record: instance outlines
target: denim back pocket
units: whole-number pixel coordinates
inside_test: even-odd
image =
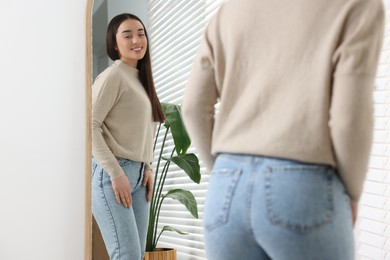
[[[208,187],[208,192],[205,205],[204,220],[204,225],[206,229],[210,231],[218,227],[223,225],[228,222],[228,220],[231,202],[234,196],[234,193],[239,180],[241,174],[241,170],[229,169],[219,169],[212,172],[210,180]]]
[[[333,199],[333,178],[334,172],[329,166],[305,165],[293,165],[289,166],[268,167],[265,174],[265,185],[267,212],[268,218],[272,224],[280,226],[287,229],[301,233],[307,233],[313,230],[321,227],[332,221],[334,204]]]

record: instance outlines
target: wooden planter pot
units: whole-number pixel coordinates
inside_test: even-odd
[[[145,252],[144,260],[176,260],[176,249],[166,248],[157,248],[156,251],[150,252]]]

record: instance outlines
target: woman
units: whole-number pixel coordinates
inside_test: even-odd
[[[163,112],[156,93],[152,77],[148,38],[145,28],[141,20],[135,15],[124,13],[113,18],[108,25],[106,40],[108,56],[115,62],[97,77],[92,87],[92,119],[93,127],[92,142],[93,166],[92,201],[93,213],[100,229],[111,260],[124,260],[143,259],[145,248],[148,218],[148,203],[151,199],[153,183],[151,163],[153,155],[153,142],[155,130],[155,122],[164,122]]]
[[[372,93],[384,29],[384,8],[381,0],[301,0],[297,1],[277,0],[272,1],[260,0],[231,0],[223,5],[207,26],[202,44],[195,60],[184,97],[182,111],[186,126],[204,164],[212,172],[206,201],[204,217],[206,254],[209,260],[250,259],[335,259],[352,260],[354,256],[353,227],[357,213],[357,206],[366,174],[372,139],[373,119]],[[213,109],[218,99],[220,102],[217,115]]]

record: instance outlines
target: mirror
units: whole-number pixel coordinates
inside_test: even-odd
[[[91,99],[91,84],[98,74],[112,63],[107,57],[105,50],[105,38],[107,23],[116,15],[124,12],[135,13],[143,22],[148,32],[151,48],[154,81],[159,95],[160,101],[166,103],[181,104],[182,96],[191,67],[193,58],[198,48],[207,21],[225,0],[189,1],[176,1],[104,0],[90,0],[90,8],[87,12],[89,26],[87,30],[89,44],[87,48],[87,62],[89,66],[87,70],[87,91],[90,100]],[[161,215],[161,226],[170,226],[189,234],[184,236],[173,232],[165,232],[159,241],[159,247],[178,247],[178,258],[185,259],[189,257],[200,258],[205,258],[205,254],[203,241],[202,216],[209,175],[203,175],[200,184],[194,184],[182,170],[177,166],[170,171],[168,183],[170,189],[175,188],[191,189],[194,193],[199,207],[199,219],[195,219],[191,214],[187,213],[183,205],[176,201],[164,201],[166,207]],[[92,227],[92,242],[90,241],[92,255],[93,259],[108,259],[100,257],[104,254],[100,251],[105,249],[97,228],[91,217],[91,221],[87,224]],[[87,165],[88,182],[91,183],[91,165]],[[86,147],[91,151],[91,137],[89,132],[89,143]],[[187,150],[194,152],[193,147]],[[87,129],[91,129],[90,121]],[[91,100],[88,102],[90,111]],[[92,196],[88,193],[90,202]],[[87,161],[90,163],[91,155]],[[159,142],[165,138],[161,137]]]
[[[90,129],[91,129],[91,87],[97,75],[107,68],[112,62],[108,57],[106,53],[106,45],[105,43],[107,26],[110,20],[118,14],[126,12],[137,15],[144,23],[148,29],[147,10],[147,1],[131,0],[87,0],[86,20],[86,73],[87,119],[87,146],[86,179],[87,187],[86,194],[86,259],[101,260],[109,260],[109,258],[98,226],[91,212],[91,157],[92,141]]]

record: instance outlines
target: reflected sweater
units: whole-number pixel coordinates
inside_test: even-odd
[[[187,129],[204,164],[211,171],[217,153],[235,153],[284,158],[309,163],[327,164],[336,167],[352,200],[359,200],[367,169],[372,140],[373,124],[373,86],[384,32],[384,8],[381,0],[299,0],[295,1],[283,0],[266,1],[262,0],[231,0],[224,4],[209,22],[192,68],[183,100],[182,112]],[[216,116],[214,106],[219,99],[220,103]]]
[[[125,174],[116,159],[116,157],[124,158],[135,161],[144,162],[146,168],[150,168],[150,164],[153,154],[153,141],[155,128],[155,124],[152,119],[152,110],[150,100],[139,79],[137,69],[133,68],[119,60],[117,60],[97,77],[92,87],[92,155],[113,179]]]

